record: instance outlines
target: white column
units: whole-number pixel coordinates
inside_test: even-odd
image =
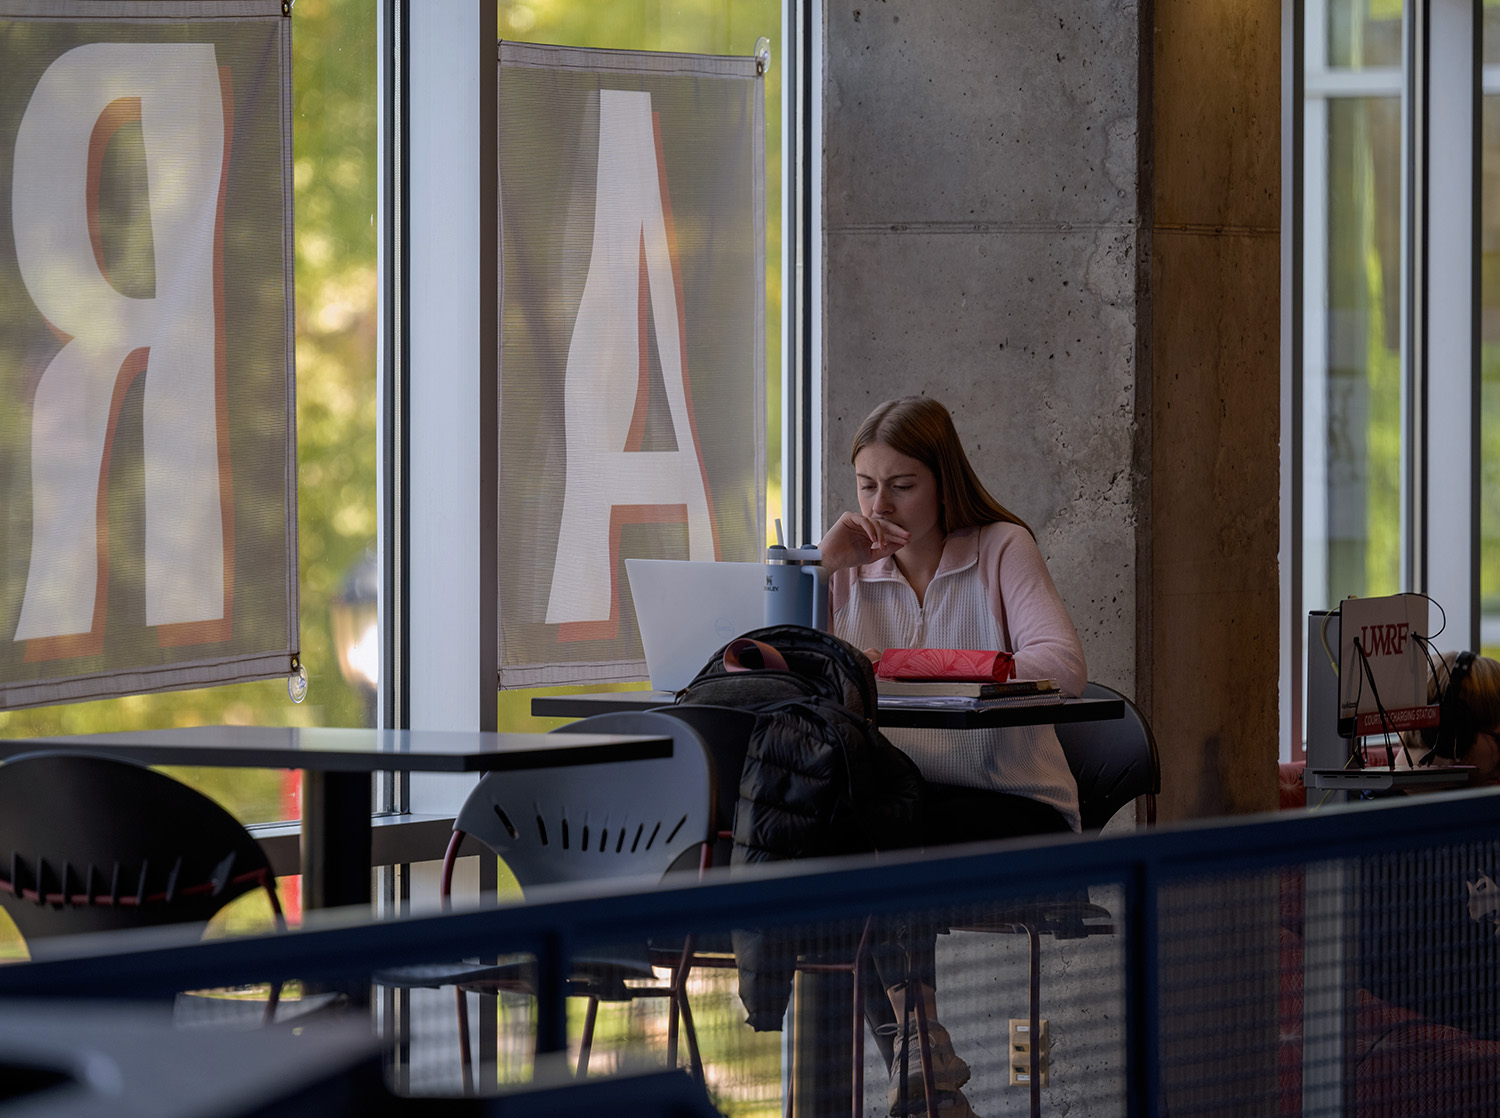
[[[426,0],[412,11],[409,32],[409,407],[406,418],[410,465],[406,503],[409,548],[410,726],[418,729],[493,730],[496,716],[495,493],[497,467],[497,171],[495,163],[496,11],[495,0]],[[412,777],[410,809],[419,813],[455,810],[473,780]]]
[[[810,76],[802,97],[811,99],[811,110],[807,117],[811,121],[810,166],[803,168],[807,187],[814,202],[810,209],[811,228],[809,242],[815,259],[804,261],[804,272],[811,289],[808,301],[811,320],[806,327],[809,331],[813,358],[808,397],[809,414],[803,416],[800,422],[812,425],[808,468],[812,537],[802,543],[815,546],[826,529],[823,506],[824,422],[826,399],[824,380],[825,359],[823,331],[825,264],[823,217],[825,205],[823,192],[824,142],[823,101],[824,8],[819,7],[809,24],[809,41],[800,47],[810,56]]]

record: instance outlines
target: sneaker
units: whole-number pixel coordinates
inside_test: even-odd
[[[916,1042],[918,1035],[916,1021],[911,1020],[905,1033],[896,1038],[888,1097],[891,1115],[919,1114],[925,1111],[920,1055]],[[943,1109],[948,1096],[956,1096],[961,1106],[944,1112],[962,1118],[972,1112],[959,1090],[970,1079],[970,1069],[954,1050],[949,1034],[941,1024],[931,1021],[928,1028],[931,1064],[939,1109]],[[904,1108],[900,1107],[900,1069],[908,1038],[913,1042],[908,1071],[908,1097]],[[951,1108],[954,1102],[948,1098],[947,1105]]]

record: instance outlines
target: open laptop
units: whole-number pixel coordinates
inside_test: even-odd
[[[626,567],[651,684],[654,690],[675,691],[687,685],[704,666],[709,656],[733,638],[764,623],[765,567],[759,563],[709,562],[626,558]]]

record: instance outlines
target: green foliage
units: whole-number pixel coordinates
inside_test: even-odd
[[[1401,547],[1400,482],[1402,449],[1400,352],[1387,347],[1382,340],[1387,336],[1382,288],[1387,279],[1373,250],[1368,253],[1369,303],[1367,365],[1369,404],[1366,475],[1367,533],[1364,580],[1365,594],[1395,593],[1400,590]]]
[[[1481,350],[1480,491],[1480,575],[1481,610],[1486,617],[1500,612],[1500,342],[1487,339]],[[1500,290],[1485,286],[1484,302],[1500,301]],[[1500,657],[1500,647],[1487,646],[1482,649],[1484,655]]]
[[[1326,439],[1328,502],[1339,505],[1339,516],[1330,517],[1326,577],[1329,596],[1334,602],[1346,596],[1394,593],[1400,588],[1402,525],[1400,489],[1403,450],[1399,326],[1400,288],[1400,121],[1398,100],[1383,98],[1340,98],[1328,106],[1327,346],[1328,350]]]

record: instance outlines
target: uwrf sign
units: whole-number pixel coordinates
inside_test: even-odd
[[[765,317],[763,89],[755,59],[596,51],[503,43],[500,57],[498,138],[502,242],[499,531],[500,681],[502,686],[644,678],[641,649],[623,566],[625,557],[752,561],[763,550]]]
[[[1401,594],[1383,597],[1344,599],[1340,612],[1340,733],[1345,736],[1401,732],[1439,724],[1439,707],[1428,703],[1429,662],[1436,657],[1424,644],[1431,634],[1429,600],[1420,594]]]
[[[111,4],[103,20],[97,4],[0,2],[0,708],[284,675],[297,648],[290,195],[289,26],[279,3]]]

